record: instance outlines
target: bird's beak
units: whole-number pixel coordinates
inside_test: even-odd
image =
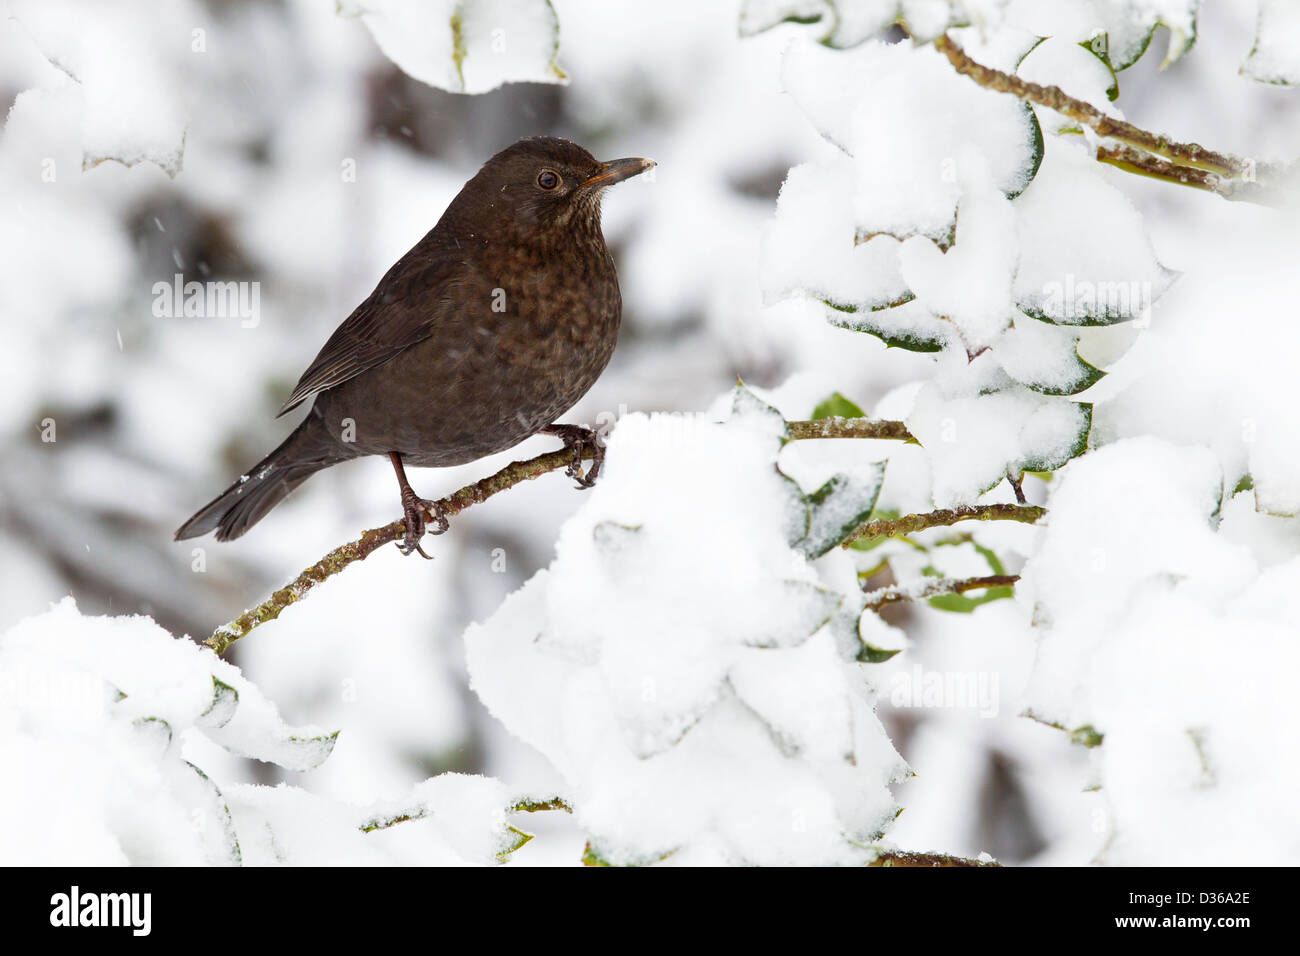
[[[580,183],[578,189],[602,188],[615,184],[644,172],[657,165],[653,160],[641,158],[624,158],[610,161],[602,164],[594,175]]]

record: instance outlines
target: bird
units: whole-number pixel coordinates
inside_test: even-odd
[[[568,473],[588,487],[598,474],[604,452],[591,429],[557,422],[593,385],[615,352],[621,318],[621,298],[616,269],[601,229],[601,200],[607,188],[655,167],[654,160],[631,157],[602,162],[581,146],[562,138],[538,136],[519,140],[488,159],[449,204],[435,226],[385,273],[374,289],[335,330],[289,394],[276,417],[310,401],[306,417],[281,444],[178,528],[177,542],[215,531],[219,542],[239,538],[312,474],[338,463],[365,456],[387,456],[397,477],[406,528],[398,549],[428,557],[419,543],[425,534],[446,532],[449,521],[438,504],[415,495],[404,468],[457,466],[500,452],[540,432],[560,438],[575,454]],[[580,465],[586,456],[593,460],[585,476]]]

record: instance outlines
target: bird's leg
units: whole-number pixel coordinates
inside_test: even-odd
[[[565,473],[576,480],[579,488],[588,488],[594,485],[604,459],[604,446],[598,433],[594,430],[581,426],[555,423],[541,428],[540,433],[553,435],[562,439],[566,449],[573,451],[574,457]],[[589,450],[593,464],[584,476],[582,470],[582,463]]]
[[[426,533],[426,512],[432,512],[437,528],[429,533],[440,534],[446,531],[449,525],[444,509],[438,502],[421,498],[416,495],[406,477],[400,454],[394,451],[389,453],[399,484],[406,528],[404,539],[397,547],[405,556],[417,551],[425,559],[433,559],[422,550],[418,540]]]

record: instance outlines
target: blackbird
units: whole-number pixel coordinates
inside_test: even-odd
[[[425,555],[419,543],[431,513],[439,534],[448,528],[445,513],[411,489],[403,465],[439,467],[463,464],[509,448],[539,432],[559,436],[575,455],[569,473],[589,485],[600,469],[601,450],[591,430],[555,422],[589,390],[612,357],[620,325],[621,299],[615,268],[601,231],[601,197],[606,188],[655,166],[651,159],[627,158],[602,163],[577,144],[553,137],[524,138],[490,158],[452,201],[434,228],[388,270],[376,287],[331,336],[283,404],[279,416],[310,399],[308,416],[282,444],[176,530],[177,541],[215,530],[218,541],[239,538],[315,471],[366,455],[388,455],[398,479],[406,528],[400,550]],[[584,477],[580,464],[587,454],[594,462]]]

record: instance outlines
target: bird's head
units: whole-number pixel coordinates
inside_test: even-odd
[[[488,160],[476,176],[466,184],[462,197],[471,198],[477,208],[490,210],[488,217],[526,233],[536,229],[573,224],[599,227],[601,195],[608,187],[654,167],[654,160],[627,158],[601,162],[580,146],[567,140],[551,137],[533,137],[520,140]]]

